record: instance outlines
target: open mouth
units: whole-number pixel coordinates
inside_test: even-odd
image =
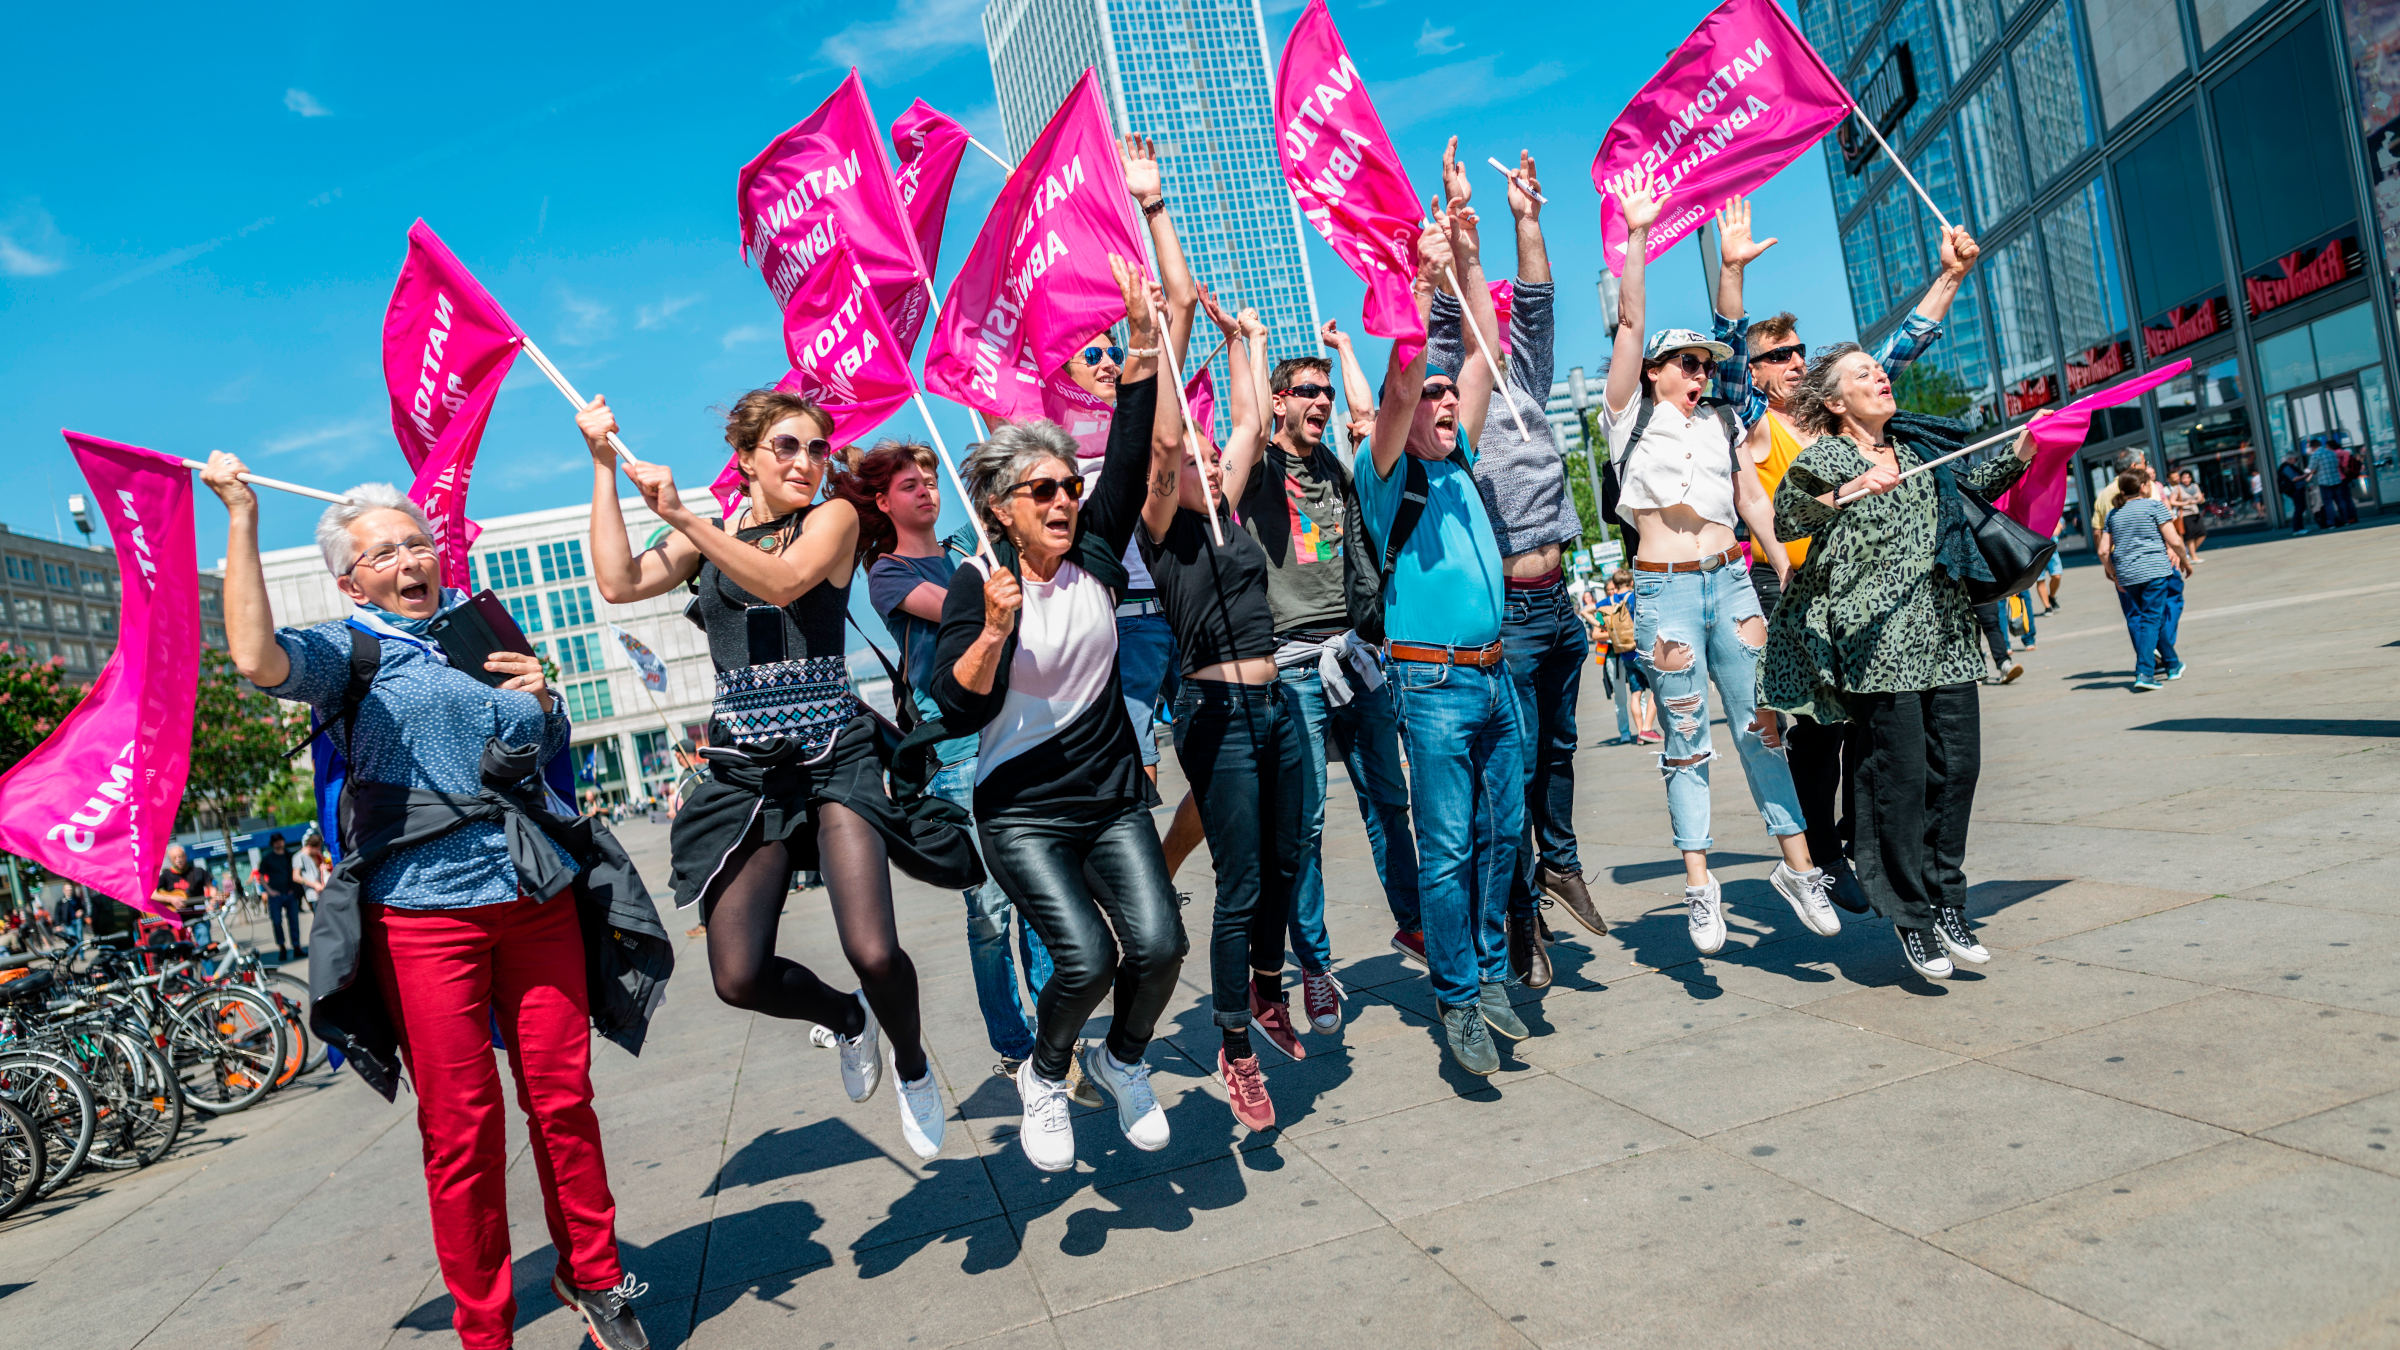
[[[399,598],[405,603],[413,605],[424,602],[434,594],[431,584],[422,580],[404,581],[399,590]]]

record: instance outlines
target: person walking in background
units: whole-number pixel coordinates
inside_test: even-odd
[[[1597,610],[1605,636],[1603,648],[1618,719],[1618,736],[1610,745],[1659,741],[1651,695],[1636,652],[1636,602],[1632,571],[1619,566],[1608,577],[1608,589]]]
[[[301,847],[294,860],[293,875],[301,890],[301,898],[312,913],[315,909],[319,896],[330,879],[333,865],[327,852],[323,836],[312,826],[303,839]]]
[[[2277,488],[2284,501],[2289,533],[2299,535],[2312,532],[2307,498],[2311,490],[2307,450],[2296,446],[2285,455],[2276,472]]]
[[[2184,540],[2189,556],[2196,562],[2200,544],[2207,530],[2207,495],[2199,484],[2193,469],[2173,470],[2173,482],[2168,502],[2175,513],[2177,527]]]
[[[2342,444],[2343,434],[2335,430],[2322,438],[2312,451],[2310,463],[2313,484],[2319,492],[2319,523],[2330,528],[2340,528],[2357,522],[2355,501],[2351,494],[2350,481],[2359,475],[2356,457],[2348,453]]]
[[[259,865],[261,890],[277,949],[278,963],[308,956],[300,916],[300,891],[295,875],[295,859],[285,835],[271,835]]]
[[[1983,677],[1984,684],[2007,685],[2022,677],[2025,672],[2023,664],[2012,657],[2005,618],[2001,611],[2004,600],[1976,603],[1974,612],[1994,669]]]
[[[2172,513],[2163,502],[2142,495],[2135,474],[2120,475],[2120,505],[2110,513],[2099,539],[2098,552],[2104,572],[2123,595],[2129,633],[2134,646],[2136,667],[2132,689],[2137,692],[2155,691],[2167,680],[2180,679],[2186,670],[2174,647],[2185,577],[2191,566]]]

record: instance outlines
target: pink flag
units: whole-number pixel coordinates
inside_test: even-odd
[[[1832,130],[1853,107],[1846,91],[1774,0],[1726,0],[1709,14],[1619,115],[1605,137],[1593,165],[1593,181],[1602,195],[1603,253],[1612,272],[1622,272],[1629,231],[1615,195],[1625,173],[1638,164],[1673,191],[1671,199],[1649,231],[1647,259],[1655,259],[1705,222],[1726,197],[1754,191]]]
[[[1513,304],[1513,279],[1505,279],[1488,283],[1496,317],[1498,348],[1504,355],[1511,350],[1510,323]]]
[[[915,384],[904,353],[874,302],[868,275],[845,244],[837,241],[792,294],[785,316],[785,343],[792,368],[776,387],[811,399],[832,423],[830,438],[837,448],[861,439],[915,396]],[[745,490],[732,457],[711,487],[728,516]]]
[[[0,779],[0,847],[144,911],[171,917],[169,909],[151,899],[188,776],[200,650],[199,605],[192,477],[176,458],[67,431],[65,436],[106,519],[118,558],[122,597],[118,645],[88,694],[46,740]]]
[[[1276,97],[1279,154],[1285,178],[1303,214],[1339,256],[1367,285],[1361,323],[1367,332],[1396,340],[1406,360],[1425,342],[1412,288],[1423,209],[1323,1],[1311,0],[1288,38],[1278,71]]]
[[[892,140],[900,167],[894,180],[911,228],[928,282],[936,269],[953,181],[970,139],[964,128],[918,99],[901,116],[892,127]]]
[[[720,507],[721,518],[730,519],[739,511],[746,500],[747,488],[734,459],[730,459],[709,487]]]
[[[787,306],[800,284],[838,240],[849,244],[870,277],[879,308],[906,351],[912,351],[927,314],[925,268],[882,148],[882,134],[854,68],[834,93],[807,118],[774,140],[741,170],[736,188],[745,260],[754,253],[778,306]]]
[[[464,516],[467,488],[490,410],[523,340],[522,331],[420,218],[409,230],[407,255],[384,321],[384,361],[396,436],[416,479],[408,495],[424,510],[442,549],[444,585],[465,588],[469,583],[468,549],[480,530]]]
[[[2125,403],[2188,372],[2193,362],[2188,358],[2096,392],[2055,411],[2037,417],[2026,425],[2036,446],[2035,456],[2017,482],[1993,502],[1999,510],[2037,533],[2048,536],[2056,530],[2064,503],[2067,471],[2075,450],[2086,441],[2092,416],[2098,410]]]
[[[1217,426],[1217,408],[1212,373],[1204,366],[1196,371],[1186,383],[1186,400],[1193,423],[1215,444],[1222,445],[1223,437]]]
[[[1122,295],[1108,268],[1110,253],[1134,262],[1146,257],[1097,77],[1089,68],[1009,177],[943,304],[943,316],[926,357],[926,389],[994,416],[1018,419],[1042,416],[1041,381],[1095,335],[1125,315]]]
[[[1066,369],[1062,368],[1052,372],[1041,380],[1039,395],[1039,415],[1061,426],[1079,446],[1078,460],[1089,464],[1104,458],[1114,413],[1113,403],[1083,388]]]

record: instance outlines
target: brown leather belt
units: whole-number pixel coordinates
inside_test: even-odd
[[[1636,558],[1631,565],[1635,570],[1659,573],[1705,572],[1738,562],[1742,555],[1738,543],[1719,554],[1689,562],[1660,562]]]
[[[1502,643],[1496,640],[1482,647],[1467,648],[1394,641],[1388,644],[1387,652],[1390,659],[1491,668],[1502,661]]]

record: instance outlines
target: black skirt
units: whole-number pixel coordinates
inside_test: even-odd
[[[986,880],[963,809],[936,797],[922,797],[905,808],[888,794],[880,748],[882,722],[864,711],[846,723],[825,755],[811,763],[801,759],[797,745],[747,747],[749,762],[712,761],[709,778],[684,803],[671,829],[675,905],[702,904],[702,922],[724,884],[727,859],[747,843],[784,842],[794,871],[821,871],[815,823],[821,806],[835,802],[857,813],[882,835],[891,862],[916,880],[945,889],[968,889]]]

